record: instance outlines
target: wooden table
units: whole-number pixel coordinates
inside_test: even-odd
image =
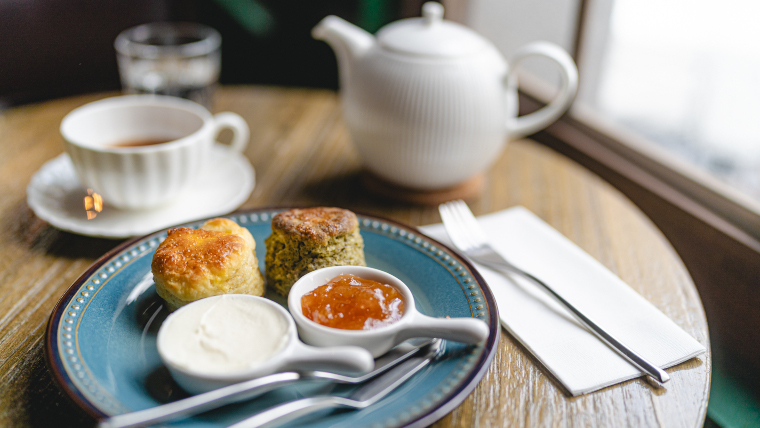
[[[96,259],[120,241],[90,238],[57,230],[36,217],[26,204],[26,187],[32,175],[43,163],[64,151],[58,129],[64,115],[77,106],[111,94],[97,94],[20,107],[0,113],[0,357],[0,426],[88,426],[94,422],[62,393],[47,370],[43,350],[45,326],[52,308],[70,284]],[[489,172],[482,196],[468,201],[477,215],[522,204],[601,262],[709,349],[708,326],[701,303],[691,280],[677,255],[650,221],[638,209],[605,182],[565,158],[530,140],[511,142]],[[288,205],[333,205],[380,216],[417,226],[441,221],[435,206],[417,206],[381,199],[364,190],[359,182],[360,164],[343,123],[336,94],[326,91],[254,87],[223,87],[219,91],[215,110],[238,112],[251,125],[251,143],[246,153],[256,170],[257,186],[242,208]],[[711,365],[710,352],[667,371],[673,376],[666,388],[657,388],[641,378],[584,396],[569,399],[521,345],[502,329],[499,348],[491,366],[476,390],[455,410],[436,423],[436,427],[537,426],[640,426],[701,427],[704,421],[709,393]]]

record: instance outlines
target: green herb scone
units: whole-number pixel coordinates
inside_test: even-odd
[[[354,213],[345,209],[325,207],[294,209],[277,214],[272,220],[272,233],[265,241],[266,248],[265,265],[267,285],[286,297],[291,287],[301,276],[318,269],[331,266],[349,265],[366,266],[363,240],[359,231],[358,219]]]

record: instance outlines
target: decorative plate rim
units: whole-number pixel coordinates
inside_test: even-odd
[[[427,235],[418,228],[379,216],[355,211],[360,220],[360,227],[363,219],[381,222],[418,234],[461,264],[480,287],[481,294],[488,309],[486,321],[491,331],[484,345],[484,351],[473,364],[474,368],[458,386],[427,411],[405,422],[403,426],[412,427],[426,426],[436,421],[457,407],[476,387],[490,366],[497,349],[500,335],[499,315],[494,296],[484,279],[470,261],[443,243]],[[82,285],[98,270],[120,253],[134,244],[165,232],[169,229],[199,223],[211,218],[220,217],[227,217],[285,210],[294,207],[280,207],[276,206],[237,210],[227,214],[212,216],[169,227],[141,236],[131,238],[113,248],[95,261],[70,285],[55,305],[47,324],[45,342],[45,350],[46,362],[56,381],[70,399],[95,419],[101,419],[110,416],[102,411],[83,395],[79,388],[72,382],[58,355],[59,346],[56,333],[62,321],[64,311]]]

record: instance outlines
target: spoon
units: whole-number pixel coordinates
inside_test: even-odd
[[[330,408],[338,408],[361,409],[366,408],[378,402],[401,385],[436,358],[442,351],[442,342],[439,338],[427,346],[420,352],[386,373],[362,385],[346,397],[327,395],[304,398],[276,406],[228,427],[229,428],[256,428],[269,427],[293,420],[314,412]]]
[[[124,428],[148,425],[167,421],[208,411],[225,405],[248,400],[275,389],[302,380],[319,380],[341,384],[359,384],[375,377],[396,366],[419,352],[421,348],[433,342],[431,339],[413,339],[401,344],[375,360],[375,370],[360,376],[350,376],[321,371],[306,371],[302,372],[292,371],[278,373],[238,383],[155,407],[135,412],[114,416],[100,421],[97,428]]]

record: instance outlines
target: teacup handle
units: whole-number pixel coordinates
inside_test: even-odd
[[[215,123],[214,137],[215,141],[219,134],[224,129],[231,129],[233,132],[233,137],[231,142],[228,147],[234,153],[242,153],[248,145],[250,134],[250,130],[245,120],[237,114],[232,112],[224,112],[214,115],[214,125]]]
[[[517,77],[515,72],[517,64],[526,58],[532,56],[542,56],[551,59],[560,67],[561,75],[561,84],[559,93],[551,103],[537,111],[521,117],[508,116],[507,121],[507,128],[510,139],[520,138],[534,133],[546,127],[555,121],[565,112],[572,102],[576,94],[578,85],[578,72],[573,60],[564,49],[552,43],[539,41],[531,43],[517,50],[509,62],[510,70],[506,78],[507,97],[517,97]],[[515,107],[518,101],[514,98],[508,102]]]
[[[407,339],[421,337],[439,338],[467,344],[475,344],[485,340],[489,335],[489,327],[484,321],[474,318],[460,317],[462,318],[436,318],[417,313],[410,324],[397,335],[396,340],[399,343]]]
[[[363,374],[371,371],[374,367],[374,359],[370,353],[366,349],[354,346],[318,347],[306,345],[302,343],[297,343],[292,354],[288,357],[285,365],[288,369],[297,370],[321,370],[334,372]]]

